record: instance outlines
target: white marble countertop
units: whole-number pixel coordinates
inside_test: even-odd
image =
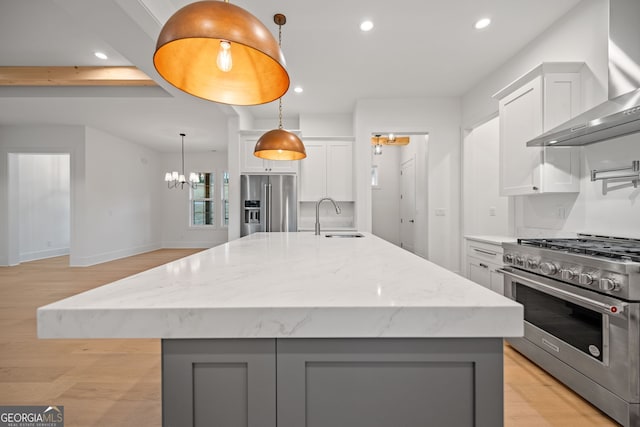
[[[516,242],[518,238],[514,237],[503,236],[489,235],[464,235],[464,239],[482,242],[492,244],[500,245],[504,242]]]
[[[329,238],[308,233],[257,233],[39,308],[37,314],[38,337],[43,338],[275,338],[382,337],[506,337],[521,336],[523,332],[523,313],[522,306],[485,288],[368,233],[362,238]]]

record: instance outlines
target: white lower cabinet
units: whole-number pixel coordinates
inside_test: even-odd
[[[501,244],[482,242],[467,239],[467,257],[466,266],[467,278],[479,284],[500,294],[504,295],[504,286],[503,275],[499,270],[504,266],[502,260],[503,250]]]
[[[499,270],[502,266],[493,265],[490,270],[490,289],[504,296],[504,276]]]
[[[471,257],[468,257],[467,261],[468,277],[471,280],[485,287],[490,288],[490,276],[488,266],[488,264],[482,262]]]

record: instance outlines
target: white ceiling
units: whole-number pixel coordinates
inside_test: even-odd
[[[283,97],[284,116],[295,118],[300,114],[351,113],[358,99],[462,95],[514,54],[581,0],[394,0],[305,1],[295,0],[239,0],[232,2],[254,14],[277,36],[277,27],[273,22],[274,13],[284,13],[287,17],[282,43],[292,86],[301,85],[305,91],[298,95],[291,90]],[[194,98],[172,88],[153,70],[152,57],[160,27],[174,11],[191,2],[186,0],[19,0],[0,0],[0,66],[37,65],[136,65],[160,84],[162,88],[0,88],[0,124],[63,124],[90,125],[120,137],[164,151],[179,150],[179,132],[186,132],[186,150],[226,150],[227,141],[226,120],[235,111],[231,107]],[[277,126],[277,101],[263,106],[243,107],[256,118],[272,119]],[[487,30],[477,31],[472,27],[476,19],[489,16],[493,22]],[[359,23],[365,18],[371,19],[376,27],[369,33],[360,32]],[[92,55],[97,49],[108,54],[109,61],[100,61]]]

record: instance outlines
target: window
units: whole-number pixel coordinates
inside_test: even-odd
[[[371,172],[371,186],[375,188],[379,187],[379,174],[378,165],[372,165]]]
[[[229,219],[229,173],[225,171],[222,174],[222,181],[221,179],[222,187],[221,191],[222,207],[222,227],[228,227]]]
[[[215,221],[214,187],[215,174],[208,172],[198,172],[199,179],[196,188],[190,190],[191,226],[215,226]]]
[[[229,219],[229,173],[225,171],[220,174],[220,185],[216,186],[216,172],[197,172],[199,179],[195,189],[190,189],[190,226],[195,227],[228,227]]]

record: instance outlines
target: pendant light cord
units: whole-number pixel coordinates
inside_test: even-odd
[[[183,133],[181,133],[182,141],[182,174],[184,177],[184,138],[185,134]]]

